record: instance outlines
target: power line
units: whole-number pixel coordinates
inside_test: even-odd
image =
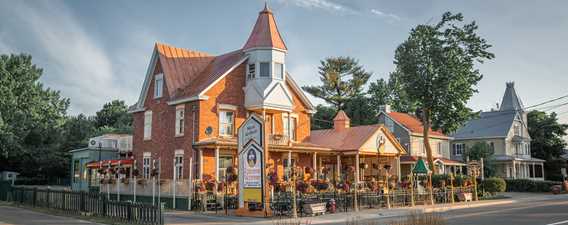
[[[565,98],[567,98],[568,96],[568,95],[566,95],[553,99],[549,100],[538,104],[527,107],[524,108],[526,109],[531,108],[546,104],[552,102]]]

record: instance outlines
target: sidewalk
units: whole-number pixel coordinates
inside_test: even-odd
[[[379,220],[406,216],[415,213],[445,212],[453,210],[469,208],[475,208],[524,202],[539,201],[554,199],[568,199],[568,195],[559,195],[532,193],[505,193],[506,199],[492,200],[487,200],[472,202],[466,202],[450,204],[444,204],[386,209],[365,209],[358,212],[345,212],[312,217],[305,217],[298,219],[301,221],[308,221],[312,224],[344,223],[345,221],[353,218],[357,218],[361,220]],[[212,213],[208,213],[204,214],[196,212],[178,211],[165,212],[166,224],[175,224],[179,225],[184,224],[239,224],[262,225],[273,225],[278,218],[250,218],[246,217],[226,216],[220,210],[218,214]]]

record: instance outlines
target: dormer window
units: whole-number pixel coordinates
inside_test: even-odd
[[[248,64],[248,68],[247,79],[254,79],[256,76],[256,67],[254,66],[257,66],[253,63],[254,64]]]
[[[283,79],[284,75],[284,65],[281,63],[274,63],[274,76],[279,79]]]
[[[162,97],[163,87],[163,74],[157,74],[156,76],[155,74],[154,91],[154,98],[158,98]]]
[[[263,77],[270,77],[270,63],[268,62],[262,62],[258,65],[260,65],[260,75],[258,76]]]

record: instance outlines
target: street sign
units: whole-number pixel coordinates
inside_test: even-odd
[[[264,174],[264,137],[264,125],[263,120],[253,114],[238,128],[238,146],[239,168],[239,208],[244,208],[244,202],[246,202],[264,203],[263,192],[264,188],[263,184]]]

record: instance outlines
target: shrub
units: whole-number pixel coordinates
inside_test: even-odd
[[[435,187],[442,187],[450,184],[449,179],[449,175],[445,174],[435,174],[433,175],[432,176],[432,185]]]
[[[507,186],[505,181],[503,178],[491,177],[493,178],[488,178],[482,181],[481,184],[484,188],[485,191],[490,193],[493,195],[497,194],[495,193],[503,192],[506,190],[506,186]]]
[[[561,182],[553,181],[539,181],[524,179],[516,179],[512,180],[506,180],[506,188],[508,192],[550,192],[553,185],[559,185],[563,184]]]

